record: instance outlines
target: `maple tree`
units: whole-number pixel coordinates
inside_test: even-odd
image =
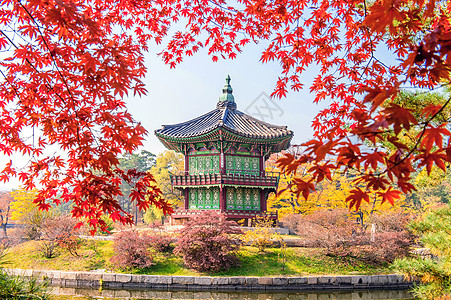
[[[49,209],[50,203],[73,202],[72,214],[76,217],[85,216],[93,228],[105,225],[99,217],[107,212],[113,220],[131,224],[132,217],[122,210],[117,200],[122,182],[131,182],[134,187],[130,196],[141,210],[153,204],[168,212],[172,210],[155,185],[151,174],[134,170],[125,171],[120,168],[118,158],[121,154],[131,153],[140,146],[146,130],[127,112],[123,98],[130,94],[143,95],[146,91],[141,79],[145,74],[144,55],[150,41],[165,42],[164,48],[160,53],[163,60],[172,67],[204,47],[215,62],[219,57],[234,58],[249,43],[263,44],[261,62],[278,61],[282,69],[273,96],[284,97],[290,89],[297,91],[303,87],[299,75],[313,65],[319,66],[319,72],[310,88],[316,95],[315,101],[330,100],[330,106],[319,113],[313,123],[316,133],[314,139],[304,144],[306,150],[298,157],[288,154],[278,162],[286,173],[294,172],[299,164],[310,161],[312,177],[308,181],[298,180],[293,183],[295,195],[308,197],[314,183],[330,178],[331,170],[354,168],[361,174],[355,179],[367,185],[353,189],[348,200],[351,206],[358,208],[362,201],[368,201],[368,192],[374,191],[382,199],[391,203],[403,193],[415,189],[409,181],[415,165],[431,171],[432,164],[444,169],[444,162],[451,160],[450,133],[446,127],[447,121],[437,125],[433,121],[451,99],[442,104],[425,106],[421,113],[425,121],[419,122],[409,109],[394,103],[385,108],[383,103],[397,96],[403,87],[432,88],[448,82],[451,61],[449,3],[433,1],[379,0],[368,2],[361,0],[342,1],[290,0],[267,1],[257,0],[239,0],[232,4],[221,0],[208,1],[162,0],[152,2],[131,0],[111,1],[83,0],[39,1],[4,0],[0,9],[0,49],[5,57],[0,64],[0,74],[3,78],[0,88],[0,150],[5,156],[17,152],[31,159],[25,167],[9,162],[0,172],[0,179],[4,181],[17,175],[27,189],[40,188],[35,202],[42,209]],[[420,128],[417,142],[409,147],[400,140],[400,133],[415,126]],[[378,49],[386,49],[398,59],[384,61],[378,57]],[[377,145],[382,141],[388,141],[397,147],[393,152],[381,151]],[[167,42],[163,40],[176,22],[183,29],[172,34]],[[374,148],[362,147],[364,141],[372,143]],[[56,148],[60,150],[50,154],[45,150]]]

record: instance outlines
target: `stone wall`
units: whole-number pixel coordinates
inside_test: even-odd
[[[246,290],[257,291],[273,291],[346,290],[391,289],[407,289],[413,285],[413,281],[407,279],[401,275],[383,275],[321,276],[293,277],[216,277],[202,276],[196,277],[186,276],[137,275],[114,273],[82,272],[50,271],[13,269],[4,269],[10,274],[19,276],[32,277],[49,280],[52,286],[64,288],[97,288],[102,287],[108,289],[145,289],[198,291],[207,290],[230,291],[242,291]]]

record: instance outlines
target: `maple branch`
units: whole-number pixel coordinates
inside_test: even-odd
[[[62,75],[61,71],[56,62],[55,59],[54,55],[49,46],[41,30],[39,25],[35,19],[31,14],[27,8],[19,1],[21,0],[17,0],[17,3],[22,7],[33,22],[36,26],[43,42],[49,53],[53,63],[57,71],[57,72],[66,88],[73,103],[75,109],[78,104],[76,99],[74,99],[73,95],[70,89],[65,77]],[[77,114],[76,110],[75,113]],[[78,114],[77,117],[79,117]]]
[[[385,170],[382,174],[387,172],[391,170],[395,167],[403,162],[414,153],[415,149],[416,151],[419,144],[420,144],[424,135],[426,131],[426,128],[439,113],[443,111],[446,106],[451,102],[451,98],[450,96],[443,106],[424,123],[423,129],[415,144],[412,148],[398,163],[394,162],[392,162],[393,166]]]

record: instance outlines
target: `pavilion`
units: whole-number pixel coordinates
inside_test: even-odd
[[[205,210],[216,210],[226,214],[229,219],[238,220],[247,219],[247,224],[251,225],[251,220],[257,217],[266,217],[277,221],[277,213],[267,213],[267,200],[269,192],[276,191],[278,183],[278,176],[272,176],[265,171],[265,161],[272,153],[276,153],[288,148],[293,135],[292,131],[285,126],[277,126],[256,119],[238,110],[228,76],[220,97],[215,109],[194,119],[182,123],[171,125],[165,125],[155,131],[156,136],[167,148],[184,154],[185,162],[185,167],[183,172],[171,176],[172,187],[181,190],[184,196],[184,207],[175,211],[171,218],[171,225],[178,225],[183,224],[184,220]]]

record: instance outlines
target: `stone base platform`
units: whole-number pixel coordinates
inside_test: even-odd
[[[92,288],[119,289],[139,289],[172,290],[199,291],[207,290],[226,291],[307,291],[312,290],[347,291],[377,289],[409,289],[416,281],[397,274],[381,275],[321,276],[293,277],[245,277],[175,276],[143,275],[138,275],[114,273],[81,272],[50,271],[15,269],[4,269],[11,275],[30,277],[34,277],[40,280],[48,280],[52,286],[64,288]]]

